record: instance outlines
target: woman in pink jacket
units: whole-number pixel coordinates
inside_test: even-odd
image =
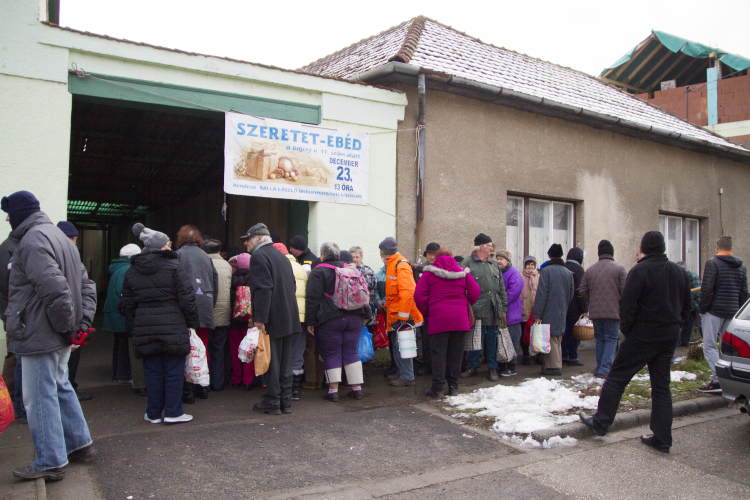
[[[468,311],[471,304],[475,303],[480,295],[480,287],[466,269],[459,267],[449,250],[442,248],[437,253],[434,265],[424,267],[424,272],[417,283],[414,295],[415,304],[427,321],[432,363],[432,386],[425,394],[430,397],[441,397],[447,378],[449,389],[449,395],[457,395],[459,378],[464,348],[464,335],[471,329]]]

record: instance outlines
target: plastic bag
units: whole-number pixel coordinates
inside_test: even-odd
[[[480,319],[477,319],[474,326],[470,332],[465,337],[465,347],[464,347],[466,351],[478,350],[482,350],[481,332],[482,322]]]
[[[375,350],[388,349],[389,345],[388,335],[385,323],[385,315],[381,313],[377,314],[376,324],[372,338],[373,347]]]
[[[190,352],[187,356],[186,360],[184,373],[185,379],[188,382],[206,387],[209,386],[210,379],[207,360],[206,348],[194,329],[189,329],[190,335]]]
[[[238,356],[241,361],[245,363],[253,362],[258,345],[259,337],[259,330],[254,327],[247,330],[247,334],[240,343]]]
[[[257,376],[263,375],[267,372],[270,365],[271,348],[270,339],[264,328],[259,331],[258,346],[256,350],[254,362],[255,374]]]
[[[249,286],[239,286],[236,290],[236,297],[233,309],[233,319],[244,322],[246,321],[250,321],[252,317],[251,310],[251,292]]]
[[[0,433],[7,429],[14,421],[14,412],[8,389],[0,374]]]
[[[366,327],[363,327],[361,335],[358,344],[357,353],[360,358],[362,363],[369,361],[374,357],[374,351],[372,339],[372,336],[369,332]]]
[[[498,329],[497,346],[497,350],[496,355],[498,363],[514,363],[516,359],[517,354],[510,335],[508,327],[502,327]]]
[[[530,340],[530,349],[533,354],[549,354],[551,349],[550,338],[550,324],[542,324],[534,323],[531,329]]]

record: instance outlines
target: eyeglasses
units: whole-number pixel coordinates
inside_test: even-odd
[[[169,241],[167,243],[167,247],[168,245],[171,249],[172,246],[172,242],[170,241]]]

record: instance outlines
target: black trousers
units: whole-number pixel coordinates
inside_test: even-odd
[[[460,331],[453,331],[449,332],[443,332],[430,335],[429,345],[431,350],[432,384],[432,392],[442,392],[447,379],[449,387],[457,388],[461,371],[461,366],[464,349],[464,339],[466,332]]]
[[[271,405],[278,406],[282,404],[286,407],[291,407],[292,399],[292,383],[293,379],[292,360],[292,335],[288,335],[281,338],[270,339],[271,349],[271,358],[268,371],[265,375],[265,380],[267,387],[263,395],[266,402]]]
[[[431,367],[431,343],[430,343],[432,335],[429,335],[428,332],[427,322],[425,319],[423,325],[420,327],[421,337],[422,352],[421,353],[424,369]]]
[[[228,326],[222,326],[209,330],[209,336],[207,349],[208,353],[209,361],[210,386],[213,391],[220,391],[224,385],[225,363],[225,346],[227,342],[228,332]]]
[[[131,380],[131,372],[128,337],[126,333],[121,333],[113,332],[113,339],[112,378],[113,381],[126,381]]]
[[[652,392],[652,406],[650,428],[659,442],[668,446],[672,446],[672,404],[670,388],[670,366],[676,343],[672,341],[662,342],[643,342],[626,339],[620,346],[601,392],[597,413],[594,416],[594,426],[605,433],[614,420],[623,392],[630,381],[644,366],[648,366]]]
[[[76,375],[80,360],[82,346],[71,352],[68,363],[69,376],[69,380],[74,389],[77,390],[78,385],[75,381]]]

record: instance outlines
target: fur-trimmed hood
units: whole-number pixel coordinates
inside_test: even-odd
[[[430,272],[434,274],[438,277],[450,280],[457,280],[465,278],[469,271],[465,268],[461,268],[460,267],[461,271],[450,271],[434,266],[428,266],[430,265],[424,267],[423,272]]]

